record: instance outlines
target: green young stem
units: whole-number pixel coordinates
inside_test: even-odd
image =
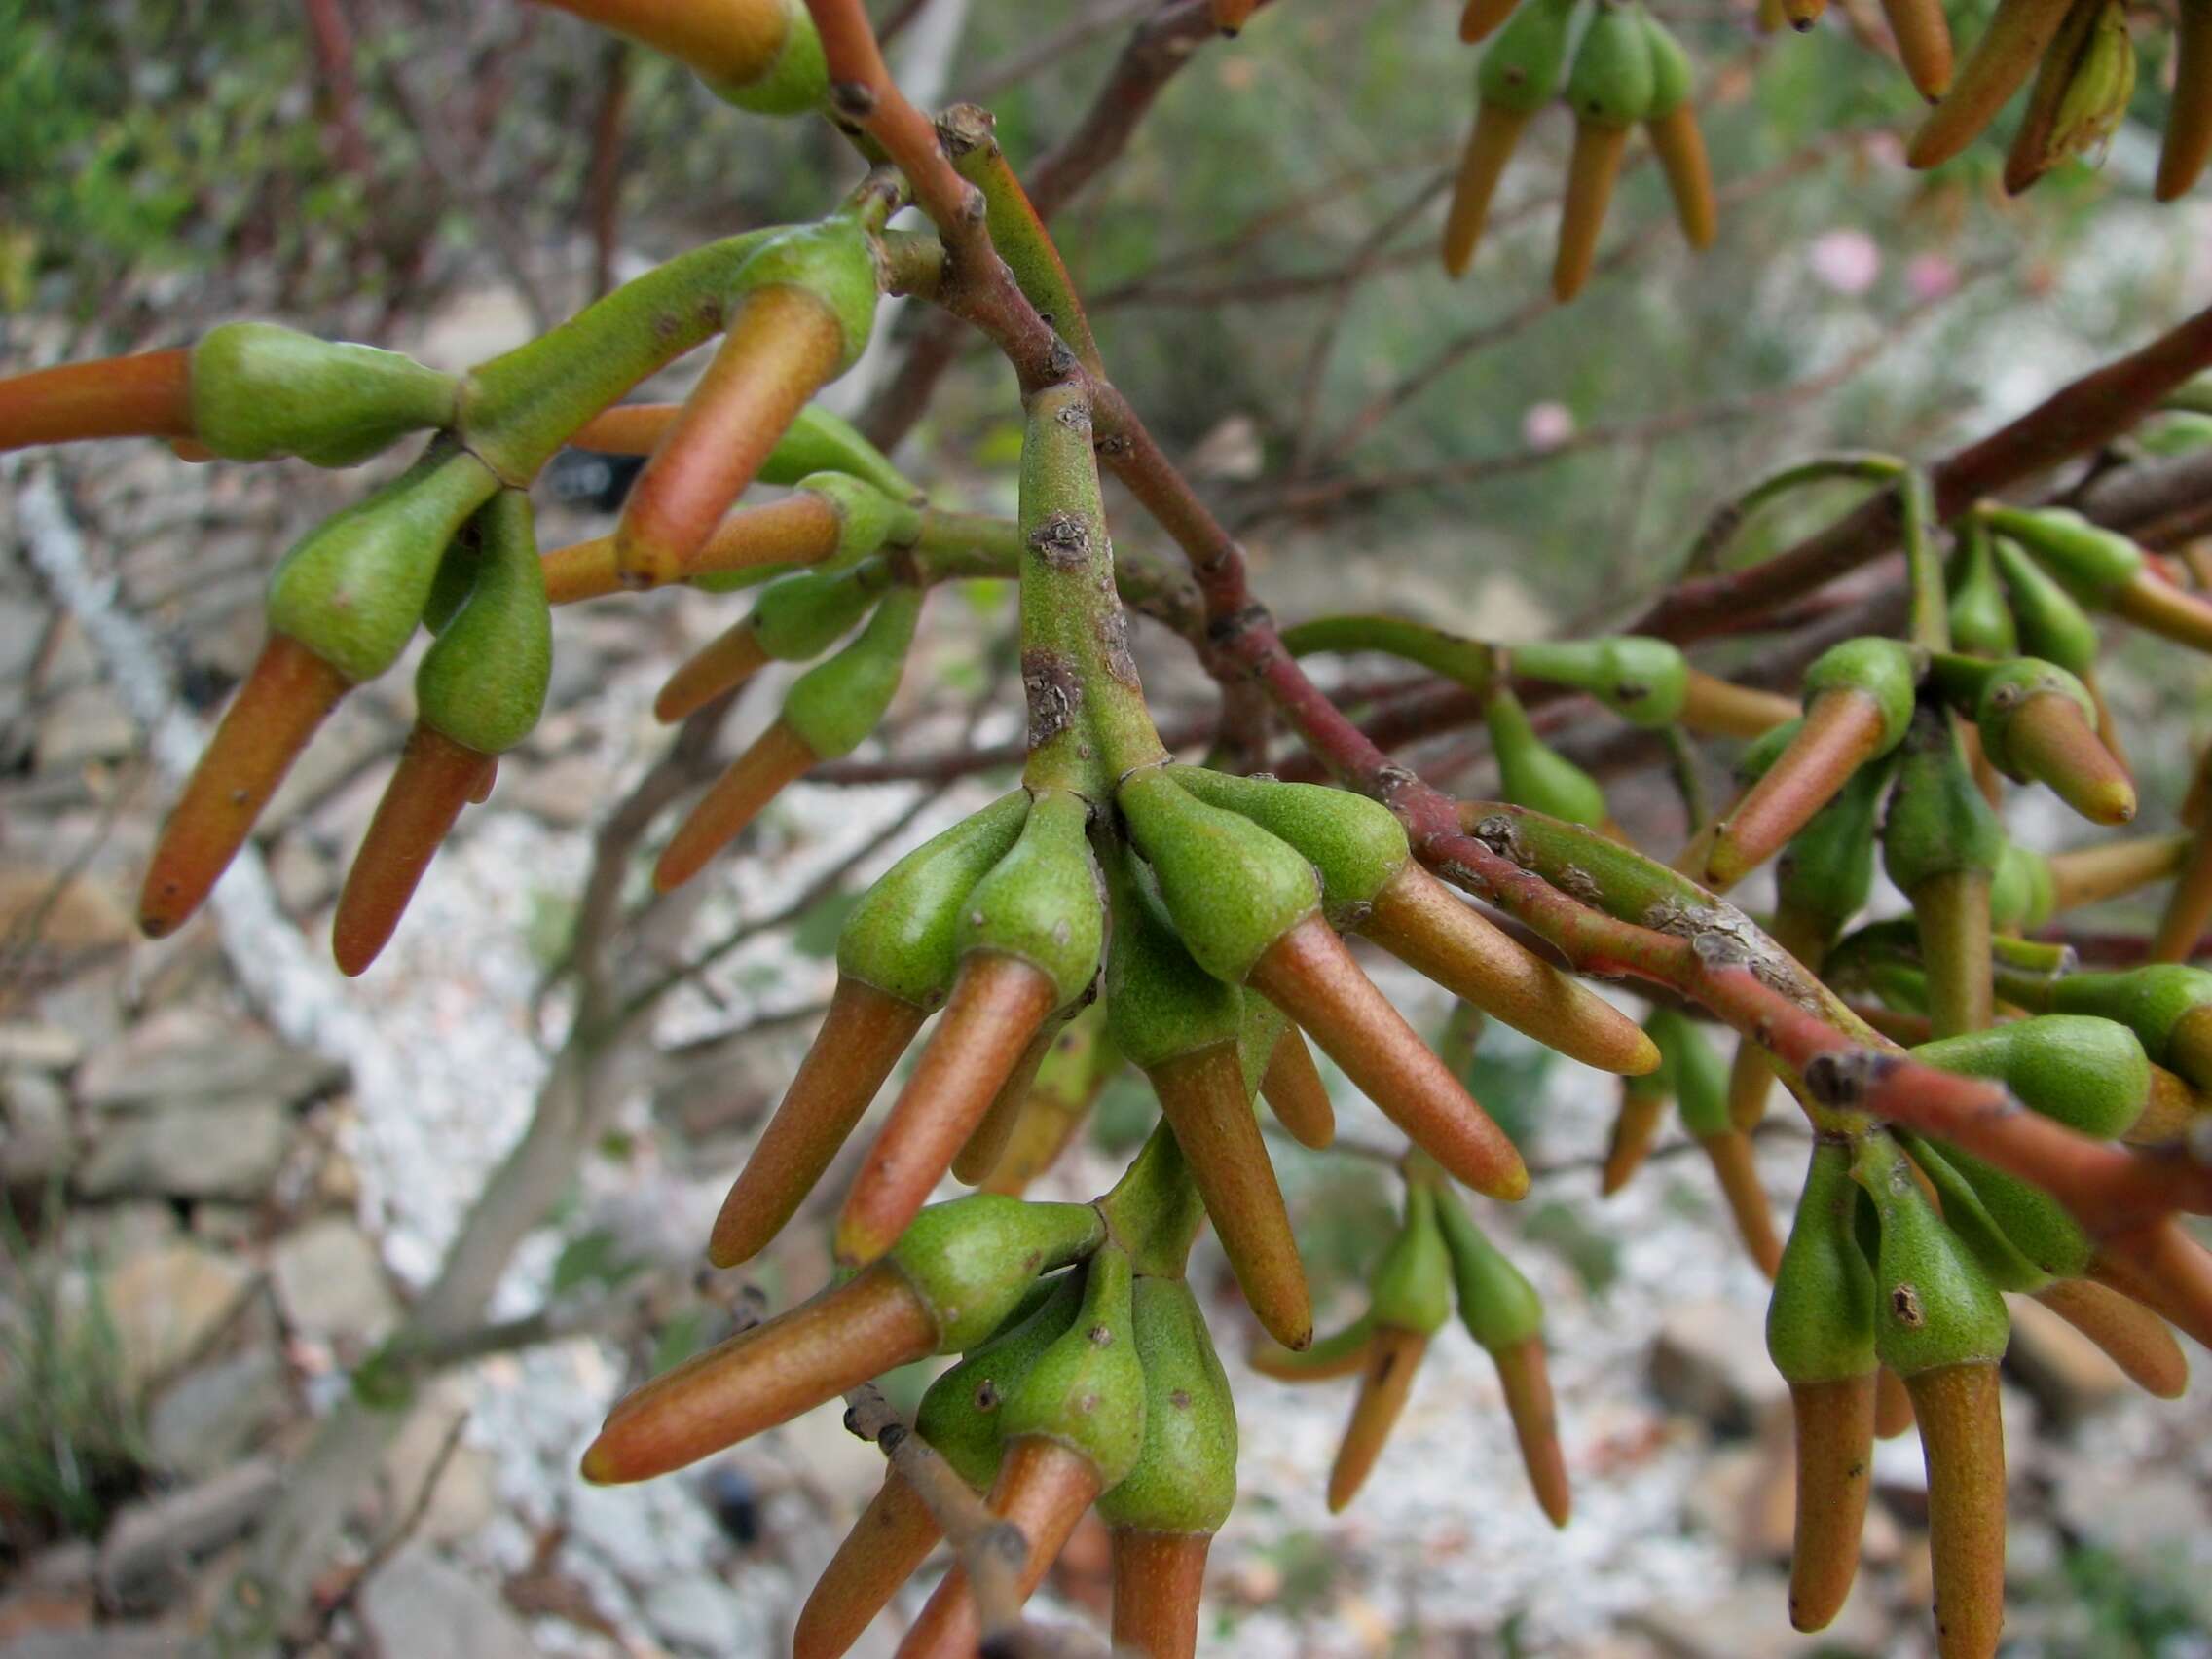
[[[1061,787],[1101,802],[1127,771],[1167,757],[1147,711],[1127,644],[1127,620],[1119,598],[1093,447],[1089,401],[1083,386],[1064,383],[1044,387],[1030,398],[1022,459],[1021,666],[1029,712],[1029,760],[1024,780],[1033,790]]]
[[[1934,497],[1927,473],[1919,467],[1904,468],[1899,479],[1901,502],[1901,537],[1908,572],[1910,637],[1913,643],[1933,652],[1951,650],[1949,605],[1942,566],[1934,544]]]
[[[1759,509],[1775,499],[1807,485],[1843,480],[1882,485],[1894,482],[1906,467],[1899,458],[1871,452],[1845,452],[1811,459],[1774,473],[1713,512],[1684,559],[1684,574],[1693,575],[1709,573],[1731,540]]]
[[[1203,1204],[1181,1150],[1165,1120],[1161,1121],[1116,1185],[1094,1202],[1110,1239],[1127,1253],[1136,1276],[1181,1278],[1190,1250],[1205,1219]]]
[[[1296,657],[1318,651],[1379,651],[1415,663],[1485,696],[1493,685],[1495,651],[1492,645],[1417,623],[1383,615],[1359,614],[1318,618],[1283,631],[1282,644]]]
[[[1087,315],[1065,263],[995,138],[991,113],[972,104],[959,104],[943,113],[938,128],[957,172],[983,194],[990,241],[1011,271],[1022,294],[1068,345],[1088,373],[1103,377],[1104,369]]]

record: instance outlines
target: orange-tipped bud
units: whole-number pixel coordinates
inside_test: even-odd
[[[837,551],[841,527],[836,513],[821,495],[803,489],[776,502],[729,513],[696,548],[658,570],[649,582],[627,582],[618,565],[618,536],[601,536],[545,554],[544,571],[550,603],[557,605],[608,596],[629,587],[658,585],[772,567],[818,564]]]
[[[803,1604],[793,1637],[793,1659],[840,1659],[924,1561],[941,1536],[940,1528],[924,1501],[903,1475],[894,1468],[841,1543]]]
[[[2149,1309],[2090,1279],[2057,1279],[2034,1293],[2037,1300],[2087,1336],[2128,1378],[2155,1397],[2177,1399],[2188,1389],[2188,1361],[2172,1331]]]
[[[1316,1150],[1328,1147],[1335,1137],[1334,1106],[1306,1041],[1295,1026],[1284,1025],[1261,1084],[1261,1093],[1281,1125],[1303,1145]]]
[[[1146,1655],[1148,1659],[1195,1659],[1206,1560],[1213,1534],[1202,1532],[1164,1532],[1123,1528],[1112,1532],[1112,1599],[1111,1639],[1115,1651]]]
[[[1915,1419],[1912,1399],[1901,1378],[1887,1366],[1878,1368],[1876,1380],[1875,1431],[1877,1439],[1888,1440],[1900,1436],[1913,1426]]]
[[[1051,977],[1026,962],[1008,955],[978,950],[966,957],[939,1024],[857,1176],[839,1217],[835,1253],[845,1263],[871,1262],[892,1246],[926,1200],[1059,1000]]]
[[[1853,1584],[1860,1561],[1862,1529],[1869,1494],[1877,1390],[1876,1373],[1789,1385],[1795,1425],[1796,1491],[1794,1534],[1788,1606],[1793,1627],[1803,1633],[1824,1630],[1839,1611]]]
[[[1302,1349],[1312,1342],[1312,1306],[1290,1220],[1255,1116],[1248,1102],[1237,1047],[1233,1041],[1195,1052],[1155,1068],[1150,1075],[1161,1106],[1248,1304],[1266,1331],[1288,1348]]]
[[[1811,701],[1799,731],[1770,768],[1751,786],[1714,834],[1702,879],[1715,892],[1724,892],[1781,850],[1844,785],[1859,767],[1879,754],[1891,735],[1883,710],[1873,697],[1851,687],[1823,692]]]
[[[351,686],[339,671],[289,637],[273,634],[197,765],[154,848],[140,898],[140,928],[151,939],[168,935],[197,909],[252,830],[252,826],[317,727]]]
[[[1695,734],[1751,739],[1799,717],[1801,710],[1798,702],[1782,694],[1736,684],[1692,667],[1687,670],[1685,699],[1677,719]]]
[[[1643,1164],[1662,1126],[1669,1102],[1667,1093],[1655,1088],[1640,1088],[1624,1080],[1601,1175],[1601,1196],[1609,1197],[1621,1190]]]
[[[717,1268],[731,1268],[753,1258],[778,1235],[821,1178],[926,1018],[925,1010],[858,980],[840,978],[817,1038],[720,1208],[708,1248],[708,1258]]]
[[[786,8],[774,0],[724,0],[712,4],[672,4],[667,0],[542,0],[608,31],[624,35],[682,63],[712,83],[745,84],[760,77],[782,53],[788,24]]]
[[[333,927],[333,955],[340,970],[349,977],[362,974],[387,943],[429,863],[466,805],[486,784],[497,760],[420,722],[413,729],[340,893]]]
[[[1089,1459],[1066,1445],[1039,1436],[1022,1436],[1009,1443],[988,1503],[993,1513],[1017,1527],[1028,1547],[1015,1579],[1015,1594],[1026,1602],[1101,1489],[1098,1472]],[[901,1659],[971,1659],[980,1650],[983,1634],[964,1568],[955,1567],[939,1585],[898,1650]]]
[[[1710,1161],[1747,1252],[1768,1280],[1775,1278],[1783,1247],[1775,1230],[1769,1198],[1758,1176],[1750,1136],[1739,1130],[1732,1130],[1701,1137],[1701,1143]]]
[[[1600,1069],[1632,1075],[1646,1074],[1658,1068],[1659,1050],[1635,1022],[1585,985],[1545,963],[1487,920],[1419,864],[1410,860],[1376,894],[1358,931],[1386,950],[1467,1002],[1562,1053]]]
[[[1057,1034],[1057,1024],[1039,1029],[995,1095],[983,1117],[954,1158],[951,1167],[955,1178],[969,1185],[984,1185],[996,1170],[1016,1129],[1043,1063]]]
[[[1358,1392],[1328,1481],[1327,1501],[1331,1513],[1341,1513],[1352,1500],[1369,1476],[1407,1403],[1414,1379],[1430,1338],[1425,1334],[1394,1327],[1378,1326],[1369,1345]]]
[[[2136,790],[2125,769],[2101,741],[2077,703],[2062,694],[2046,693],[2030,697],[2010,715],[2006,731],[2006,749],[2010,764],[2020,773],[2045,783],[2086,819],[2105,826],[2128,823],[2137,811]]]
[[[656,696],[653,713],[662,723],[676,723],[719,697],[743,685],[770,659],[750,617],[733,625],[673,672]]]
[[[922,1298],[897,1266],[879,1263],[848,1281],[777,1317],[740,1333],[639,1387],[616,1405],[580,1463],[583,1478],[598,1485],[636,1482],[669,1472],[760,1433],[882,1373],[930,1354],[938,1344],[937,1328]]]
[[[1224,34],[1233,36],[1239,32],[1257,8],[1258,0],[1212,0],[1211,11],[1214,26]]]
[[[603,410],[571,435],[568,442],[571,447],[602,454],[627,456],[649,456],[660,444],[682,412],[682,405],[673,403],[621,404]]]
[[[682,579],[684,570],[729,506],[750,483],[793,419],[839,366],[844,345],[841,323],[828,305],[804,289],[781,285],[754,289],[738,302],[721,347],[634,486],[615,533],[615,564],[623,582],[645,587]]]
[[[818,756],[803,739],[779,718],[728,768],[680,825],[656,864],[653,879],[657,890],[666,894],[688,880],[751,824],[754,818],[786,787],[817,763]]]
[[[77,440],[128,436],[154,436],[188,440],[194,430],[190,390],[190,351],[176,349],[76,364],[66,364],[0,380],[0,451]]]
[[[2109,593],[2106,601],[2113,611],[2137,625],[2195,650],[2212,652],[2212,604],[2183,589],[2149,569],[2143,569]]]
[[[1906,1380],[1921,1433],[1928,1478],[1937,1647],[1942,1659],[1987,1659],[1996,1653],[2003,1624],[2006,1518],[2006,1467],[1996,1364],[1976,1362],[1936,1368]]]
[[[1571,1496],[1559,1434],[1545,1348],[1540,1335],[1532,1335],[1517,1345],[1492,1352],[1530,1484],[1540,1507],[1555,1526],[1565,1528],[1571,1514]]]
[[[1947,18],[1940,0],[1883,0],[1883,9],[1897,45],[1899,59],[1916,89],[1931,104],[1942,98],[1953,83],[1954,49]]]
[[[1449,276],[1458,277],[1468,269],[1484,232],[1494,191],[1532,115],[1488,100],[1480,103],[1456,179],[1442,244],[1442,262]]]
[[[2088,1277],[2151,1309],[2201,1346],[2212,1346],[2212,1254],[2181,1228],[2174,1216],[2167,1217],[2103,1240],[2090,1265]]]
[[[2212,833],[2200,833],[2173,886],[2149,951],[2151,961],[2176,963],[2190,961],[2208,927],[2212,927]]]
[[[1298,1383],[1330,1381],[1357,1374],[1366,1368],[1375,1330],[1372,1313],[1363,1315],[1352,1324],[1297,1351],[1271,1345],[1259,1346],[1246,1357],[1251,1369],[1279,1382]]]
[[[1630,131],[1627,127],[1578,119],[1561,215],[1553,279],[1554,298],[1564,304],[1574,298],[1586,284],[1595,265],[1599,239],[1620,170]]]
[[[1486,39],[1507,20],[1517,7],[1518,0],[1466,0],[1458,24],[1459,38],[1465,44],[1476,44]]]
[[[1526,1195],[1530,1179],[1519,1151],[1361,971],[1334,932],[1316,915],[1293,926],[1267,948],[1251,971],[1250,983],[1299,1024],[1393,1122],[1463,1184],[1490,1197],[1510,1200]]]
[[[1668,181],[1684,238],[1692,248],[1701,250],[1711,246],[1717,235],[1717,211],[1710,161],[1694,104],[1685,101],[1664,115],[1650,119],[1646,129]]]

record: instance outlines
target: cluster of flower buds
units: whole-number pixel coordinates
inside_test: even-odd
[[[1370,1475],[1408,1400],[1420,1360],[1456,1302],[1461,1321],[1493,1362],[1534,1496],[1555,1527],[1567,1524],[1570,1498],[1545,1358],[1542,1304],[1524,1274],[1486,1237],[1433,1163],[1417,1155],[1407,1161],[1405,1211],[1399,1228],[1369,1277],[1367,1309],[1351,1324],[1303,1349],[1266,1347],[1249,1357],[1254,1370],[1287,1382],[1311,1382],[1357,1375],[1360,1383],[1329,1481],[1327,1501],[1334,1512],[1347,1507]]]
[[[1498,183],[1531,118],[1562,92],[1574,115],[1575,136],[1559,228],[1552,291],[1563,304],[1577,295],[1593,272],[1600,236],[1633,128],[1643,125],[1668,180],[1684,236],[1695,249],[1711,245],[1716,231],[1716,210],[1709,161],[1694,110],[1694,69],[1681,45],[1638,0],[1598,0],[1577,40],[1573,26],[1580,0],[1524,0],[1518,5],[1471,0],[1462,17],[1461,39],[1473,43],[1495,33],[1477,66],[1477,117],[1462,157],[1442,243],[1443,264],[1455,277],[1466,272],[1482,237]]]

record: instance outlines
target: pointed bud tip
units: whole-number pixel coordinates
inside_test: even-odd
[[[603,1435],[585,1451],[578,1466],[579,1477],[588,1484],[595,1486],[608,1486],[622,1484],[625,1479],[611,1452],[608,1449]]]

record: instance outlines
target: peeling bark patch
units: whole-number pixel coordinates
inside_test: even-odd
[[[1585,905],[1595,908],[1603,908],[1604,891],[1596,878],[1579,866],[1571,864],[1564,867],[1553,884]]]
[[[1471,830],[1472,836],[1495,854],[1524,868],[1530,867],[1530,858],[1520,839],[1514,820],[1505,814],[1493,814],[1480,820]]]
[[[1081,685],[1072,664],[1061,654],[1042,649],[1024,651],[1021,661],[1023,685],[1029,714],[1027,741],[1031,750],[1043,747],[1072,729],[1081,701]]]
[[[1132,690],[1141,689],[1136,666],[1128,646],[1129,628],[1126,613],[1117,605],[1104,610],[1097,619],[1096,628],[1107,672],[1117,681]]]
[[[1051,571],[1069,571],[1078,569],[1088,563],[1091,551],[1089,527],[1079,515],[1067,512],[1054,512],[1050,514],[1029,533],[1026,543]]]

